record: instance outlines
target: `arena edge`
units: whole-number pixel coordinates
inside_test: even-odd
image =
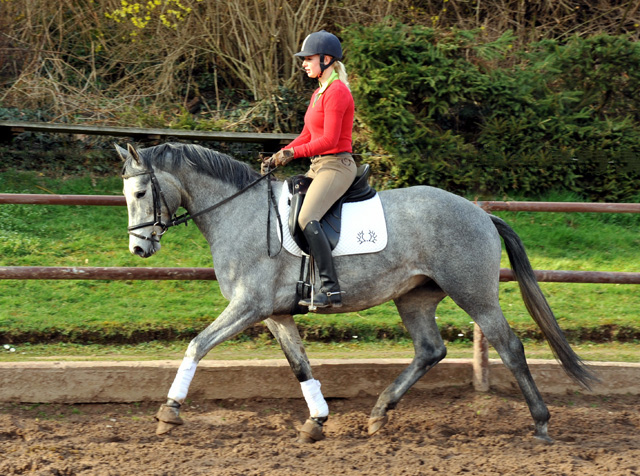
[[[148,362],[22,362],[0,363],[0,402],[41,403],[115,403],[163,400],[166,389],[172,382],[179,361],[152,361]],[[255,361],[225,361],[203,360],[199,366],[199,375],[190,391],[190,400],[233,399],[264,397],[264,389],[269,388],[269,398],[302,398],[298,383],[292,375],[285,359]],[[364,395],[377,396],[384,388],[409,363],[411,359],[327,359],[311,361],[315,374],[323,383],[323,391],[326,398],[351,398]],[[602,381],[593,388],[592,394],[599,395],[626,394],[640,395],[640,363],[612,363],[596,362],[591,364]],[[448,359],[439,364],[415,385],[415,389],[426,390],[447,387],[472,387],[472,359]],[[528,366],[542,393],[563,394],[581,391],[569,378],[555,361],[531,359]],[[518,393],[516,382],[500,361],[491,359],[489,367],[490,390]]]

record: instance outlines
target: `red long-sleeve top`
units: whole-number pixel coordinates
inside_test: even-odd
[[[354,102],[350,91],[345,84],[338,80],[334,80],[329,85],[320,95],[321,88],[317,89],[313,94],[304,119],[305,125],[300,135],[285,148],[294,148],[294,158],[333,154],[344,152],[352,152],[352,132],[354,116]]]

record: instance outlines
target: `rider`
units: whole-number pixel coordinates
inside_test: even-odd
[[[352,133],[354,114],[354,102],[349,88],[344,65],[339,61],[342,57],[341,43],[335,35],[323,30],[309,34],[304,41],[301,50],[295,56],[303,58],[302,66],[308,77],[319,79],[319,87],[313,94],[305,116],[305,125],[300,135],[283,149],[265,161],[267,166],[284,166],[294,158],[311,157],[311,166],[305,176],[313,178],[300,211],[298,222],[309,245],[310,252],[317,266],[321,281],[321,291],[313,296],[313,304],[318,307],[338,307],[342,306],[341,293],[330,245],[319,221],[331,207],[346,191],[355,179],[357,167],[352,156]],[[311,306],[311,299],[303,299],[298,303],[303,306]]]

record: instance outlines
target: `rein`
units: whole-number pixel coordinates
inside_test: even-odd
[[[159,242],[162,235],[171,227],[183,224],[187,224],[188,221],[212,211],[218,208],[237,197],[267,178],[275,172],[276,168],[272,168],[263,175],[232,195],[209,207],[196,213],[192,214],[188,212],[179,216],[175,215],[166,223],[162,221],[162,202],[168,211],[169,209],[168,204],[153,170],[153,169],[131,174],[122,174],[122,178],[126,179],[138,176],[149,175],[152,185],[153,202],[154,212],[154,220],[130,226],[127,229],[129,234],[138,238],[150,241]],[[282,248],[282,243],[276,255],[271,256],[270,247],[270,224],[271,204],[275,209],[281,235],[282,235],[282,223],[271,185],[270,179],[268,182],[268,197],[269,205],[268,210],[267,233],[267,245],[269,257],[276,256]],[[160,227],[162,231],[159,233],[153,230],[149,238],[132,231],[149,226]]]

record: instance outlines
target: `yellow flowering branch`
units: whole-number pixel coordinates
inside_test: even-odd
[[[106,17],[118,23],[129,22],[137,29],[130,33],[133,36],[137,36],[139,30],[144,30],[155,17],[166,27],[175,30],[180,22],[184,20],[191,12],[193,8],[184,4],[190,1],[201,2],[201,0],[164,0],[149,0],[145,3],[136,1],[121,0],[120,7],[110,12],[105,13]]]

